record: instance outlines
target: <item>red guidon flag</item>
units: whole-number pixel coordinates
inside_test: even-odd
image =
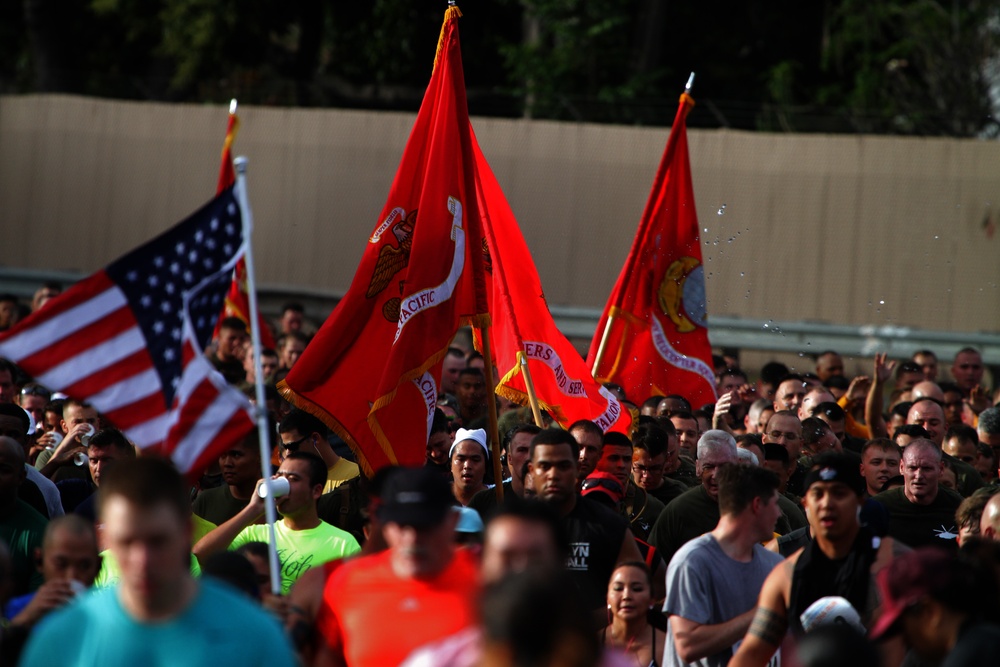
[[[488,325],[482,250],[483,242],[475,190],[475,169],[457,25],[458,8],[447,9],[431,79],[384,208],[378,218],[350,288],[278,389],[295,405],[320,417],[347,442],[368,474],[388,464],[422,465],[437,397],[442,358],[459,325]]]
[[[479,203],[488,250],[485,267],[489,285],[491,324],[489,331],[492,352],[501,376],[496,393],[525,406],[529,404],[528,391],[521,365],[525,358],[540,406],[565,428],[579,419],[592,420],[604,430],[627,432],[632,418],[614,396],[593,379],[581,356],[557,328],[549,311],[536,269],[512,211],[479,146],[474,143],[478,171]],[[477,346],[482,346],[476,331]]]
[[[685,119],[694,102],[686,92],[681,99],[661,163],[629,254],[597,327],[587,360],[597,381],[619,383],[637,404],[652,395],[681,394],[695,407],[716,401],[714,376],[706,325],[706,294],[694,194],[691,179]]]
[[[225,298],[223,309],[213,333],[213,338],[217,338],[222,320],[228,317],[237,317],[249,326],[249,303],[245,261],[241,257],[234,270],[233,278]],[[223,149],[217,186],[217,194],[236,183],[231,149],[239,128],[239,119],[235,112],[235,99],[231,107]],[[275,342],[269,328],[258,313],[261,343],[264,348],[274,349]]]

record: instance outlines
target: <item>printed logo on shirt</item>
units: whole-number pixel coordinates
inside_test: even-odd
[[[282,570],[283,577],[292,581],[297,580],[304,572],[315,564],[313,554],[307,554],[300,557],[299,551],[286,549],[278,549],[277,553],[279,560],[283,565]]]
[[[570,556],[567,558],[566,569],[570,571],[587,571],[589,568],[590,542],[576,542],[570,544]]]
[[[950,528],[947,528],[942,524],[939,529],[933,529],[933,531],[937,537],[942,539],[949,540],[957,539],[957,528],[954,526]]]

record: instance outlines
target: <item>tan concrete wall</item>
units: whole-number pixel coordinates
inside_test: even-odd
[[[893,324],[943,330],[999,331],[1000,238],[988,238],[981,223],[1000,198],[1000,144],[988,141],[773,134],[692,130],[690,148],[703,237],[710,313],[779,320],[814,320],[847,324]],[[183,217],[213,194],[227,113],[223,107],[119,102],[61,96],[0,97],[0,263],[7,266],[92,271]],[[250,196],[256,223],[254,242],[260,283],[340,291],[346,290],[386,195],[413,120],[411,114],[242,107],[236,152],[250,157]],[[657,129],[474,118],[474,129],[521,223],[551,304],[600,306],[607,297],[629,247],[669,131]]]

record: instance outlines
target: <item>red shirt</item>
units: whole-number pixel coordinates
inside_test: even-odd
[[[462,630],[475,622],[475,604],[478,591],[478,576],[475,556],[459,548],[445,570],[430,580],[401,579],[392,571],[390,551],[363,557],[342,564],[327,580],[317,620],[317,630],[332,649],[343,654],[349,667],[381,667],[400,664],[414,649]]]

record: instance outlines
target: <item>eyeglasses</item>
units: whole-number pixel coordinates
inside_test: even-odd
[[[663,465],[649,467],[638,464],[633,464],[632,469],[633,473],[639,476],[659,474],[663,472]]]
[[[304,441],[311,437],[309,434],[295,441],[287,443],[281,443],[280,446],[282,451],[291,452],[298,451],[299,448]]]

